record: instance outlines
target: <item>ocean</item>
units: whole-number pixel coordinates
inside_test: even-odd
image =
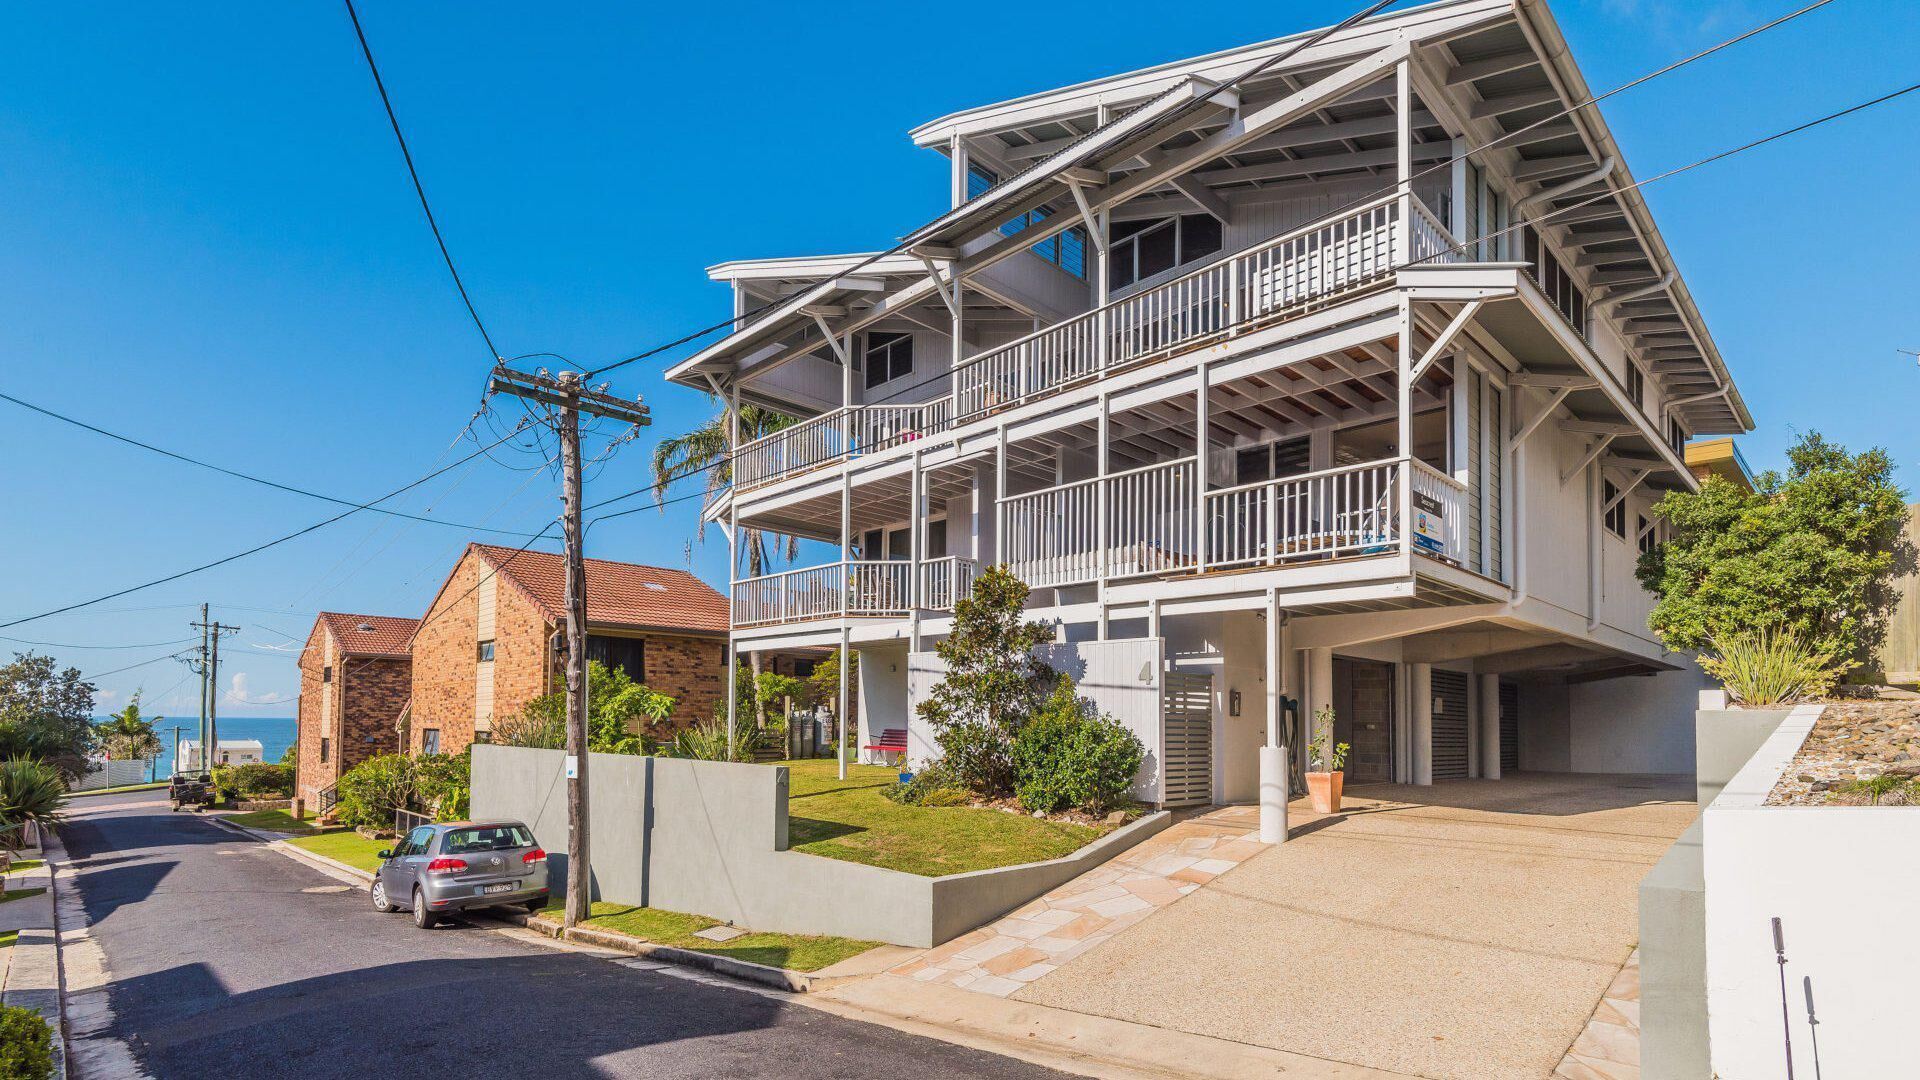
[[[256,739],[263,745],[263,759],[268,763],[278,763],[294,741],[296,734],[296,720],[290,717],[218,717],[218,735],[221,740],[242,739]],[[198,739],[198,717],[167,717],[155,726],[164,749],[157,764],[158,775],[154,779],[164,779],[171,775],[176,735],[181,740]],[[95,722],[104,721],[107,717],[95,716]]]

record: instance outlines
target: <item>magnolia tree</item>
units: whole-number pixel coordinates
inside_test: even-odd
[[[1790,641],[1796,651],[1827,664],[1864,662],[1883,642],[1896,597],[1892,580],[1915,567],[1915,550],[1904,534],[1905,496],[1893,479],[1890,455],[1878,447],[1856,455],[1810,431],[1789,450],[1787,473],[1765,472],[1751,493],[1717,476],[1707,479],[1698,493],[1670,491],[1653,510],[1670,525],[1670,538],[1641,557],[1637,576],[1659,598],[1648,623],[1671,649],[1710,651],[1721,660],[1764,632],[1769,642]]]
[[[934,729],[942,750],[942,763],[955,782],[980,795],[999,798],[1013,793],[1018,776],[1012,746],[1022,727],[1043,707],[1059,676],[1033,653],[1036,648],[1054,640],[1054,630],[1048,624],[1023,619],[1029,587],[1005,568],[996,565],[977,577],[970,596],[956,602],[951,633],[935,647],[947,673],[918,706],[916,713]]]

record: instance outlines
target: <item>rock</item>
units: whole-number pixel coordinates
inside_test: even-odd
[[[1032,817],[1036,819],[1044,819],[1047,815],[1042,811],[1036,810],[1031,813]]]
[[[1127,815],[1125,811],[1116,810],[1111,812],[1104,817],[1104,822],[1109,825],[1120,825],[1125,823],[1127,819]]]

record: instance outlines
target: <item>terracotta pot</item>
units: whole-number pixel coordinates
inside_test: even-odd
[[[1331,772],[1308,772],[1305,777],[1312,807],[1318,813],[1328,814],[1340,812],[1344,774],[1341,770]]]

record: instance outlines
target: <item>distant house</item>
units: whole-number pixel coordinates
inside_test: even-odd
[[[216,765],[236,765],[261,763],[264,759],[264,750],[260,741],[249,739],[221,739],[217,741]],[[180,772],[196,771],[203,767],[201,761],[200,742],[196,740],[183,740],[178,746],[175,771]]]
[[[409,753],[458,753],[478,738],[484,741],[496,717],[510,715],[535,698],[564,688],[564,560],[558,554],[472,544],[463,553],[425,614],[414,639],[409,735]],[[593,559],[586,559],[588,658],[622,669],[633,679],[677,699],[676,719],[683,724],[708,719],[725,697],[727,599],[687,571]]]
[[[369,758],[401,749],[397,725],[410,693],[411,663],[408,644],[420,620],[411,618],[323,612],[317,618],[301,655],[297,730],[296,794],[314,807],[323,804],[321,793],[332,787],[345,772]]]
[[[1754,480],[1751,472],[1731,437],[1692,441],[1685,446],[1685,463],[1695,478],[1703,482],[1711,476],[1718,476],[1750,492],[1754,490]]]

